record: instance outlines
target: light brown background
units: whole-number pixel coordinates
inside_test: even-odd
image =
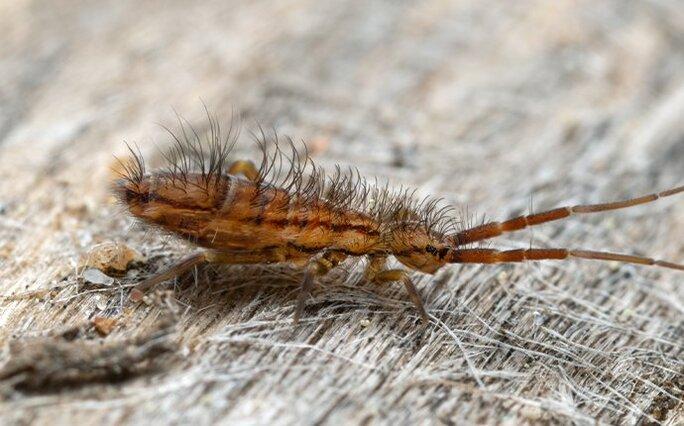
[[[529,210],[531,198],[535,212],[562,203],[594,202],[636,195],[681,184],[684,178],[684,9],[679,1],[359,1],[329,2],[295,0],[230,2],[116,1],[3,2],[0,6],[0,277],[2,295],[57,287],[46,297],[2,302],[0,342],[35,336],[100,315],[118,317],[118,327],[105,341],[141,334],[162,314],[159,307],[121,308],[122,290],[97,291],[84,286],[76,268],[79,258],[101,241],[123,241],[149,256],[139,271],[148,272],[183,254],[185,247],[133,228],[106,192],[115,155],[125,154],[124,140],[136,142],[153,164],[160,159],[155,147],[168,143],[158,123],[173,125],[173,108],[201,127],[203,101],[227,123],[233,108],[251,128],[256,122],[323,147],[315,158],[323,165],[354,165],[363,173],[407,185],[496,219]],[[178,326],[179,359],[158,372],[118,384],[88,385],[58,392],[12,393],[0,403],[0,414],[6,421],[107,424],[151,422],[338,423],[342,421],[380,423],[631,423],[658,420],[674,425],[683,420],[684,287],[681,273],[609,264],[571,262],[536,265],[448,268],[433,277],[415,275],[430,312],[441,320],[422,331],[402,289],[355,284],[355,272],[328,280],[311,298],[304,323],[291,329],[292,287],[271,286],[292,279],[292,272],[227,270],[201,271],[175,293],[183,309]],[[501,239],[496,246],[559,245],[647,254],[683,262],[684,201],[679,197],[624,212],[581,218]],[[237,153],[249,157],[254,151],[246,132]]]

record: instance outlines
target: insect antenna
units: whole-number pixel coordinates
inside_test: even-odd
[[[506,250],[502,251],[494,249],[476,248],[472,249],[459,249],[449,250],[444,258],[449,263],[474,263],[483,264],[506,263],[514,263],[530,261],[557,260],[564,260],[570,258],[578,258],[605,261],[614,261],[632,264],[648,265],[684,271],[684,265],[662,260],[646,257],[609,252],[560,248],[537,248]]]
[[[508,233],[543,224],[549,222],[561,220],[576,214],[586,214],[623,209],[652,202],[658,199],[667,197],[684,192],[684,185],[672,189],[622,201],[594,204],[567,206],[533,214],[520,216],[501,222],[490,222],[461,231],[451,237],[452,243],[457,246],[476,242],[496,237]]]
[[[574,214],[586,214],[623,209],[652,202],[658,199],[667,197],[684,192],[684,185],[672,189],[622,201],[596,204],[581,205],[562,207],[535,214],[519,216],[502,222],[489,222],[457,233],[449,237],[452,247],[446,248],[443,255],[445,261],[451,263],[477,263],[484,264],[550,260],[562,260],[570,258],[576,258],[605,261],[614,261],[626,263],[653,266],[684,271],[684,265],[668,261],[648,257],[610,252],[561,248],[535,248],[507,250],[503,251],[485,248],[458,248],[463,245],[494,238],[505,233],[513,232],[545,223],[564,219]]]

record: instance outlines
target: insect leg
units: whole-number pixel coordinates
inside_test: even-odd
[[[196,266],[207,263],[222,264],[243,264],[270,263],[301,260],[279,250],[270,249],[268,250],[246,251],[219,251],[207,250],[194,253],[182,259],[164,271],[145,280],[138,284],[131,292],[129,298],[134,302],[141,300],[145,293],[153,287],[163,282],[181,275]]]
[[[423,322],[427,324],[429,319],[421,297],[409,276],[407,271],[399,269],[389,269],[385,270],[386,256],[376,256],[371,258],[370,262],[365,271],[365,275],[370,281],[378,283],[395,282],[399,281],[403,283],[411,300],[414,304],[420,315]]]
[[[378,273],[375,277],[375,282],[396,282],[398,281],[403,283],[411,300],[420,314],[422,321],[426,324],[430,322],[421,297],[409,276],[407,271],[399,269],[389,269]]]
[[[562,207],[534,214],[520,216],[501,222],[489,222],[457,233],[450,237],[455,245],[463,245],[493,238],[503,234],[520,230],[545,223],[564,219],[575,214],[587,214],[628,208],[642,204],[649,203],[661,198],[667,197],[684,192],[684,185],[672,189],[622,201],[588,205],[579,205]]]
[[[387,256],[371,256],[368,264],[364,272],[364,275],[368,281],[374,282],[376,275],[386,269]]]
[[[143,281],[134,287],[129,296],[130,300],[134,302],[140,301],[144,295],[144,293],[153,287],[165,281],[179,276],[196,266],[207,262],[205,251],[194,253],[180,260],[164,271]]]
[[[477,263],[484,264],[552,260],[563,260],[569,258],[577,258],[607,261],[616,261],[626,263],[654,266],[684,271],[684,265],[645,257],[615,253],[583,250],[575,250],[560,248],[549,248],[547,249],[521,249],[500,251],[495,249],[458,249],[448,253],[445,259],[451,263]]]
[[[313,286],[315,277],[325,275],[332,269],[345,259],[347,255],[337,251],[331,250],[324,253],[321,257],[311,260],[306,267],[303,281],[300,288],[293,317],[293,323],[298,324],[305,306],[306,298],[310,292]]]
[[[252,161],[246,160],[235,160],[230,166],[228,170],[228,174],[234,175],[238,174],[242,174],[246,177],[251,181],[256,181],[259,176],[259,172],[255,165]]]

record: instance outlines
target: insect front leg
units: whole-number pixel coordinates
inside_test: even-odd
[[[331,250],[324,253],[321,257],[313,259],[306,265],[304,277],[299,292],[296,306],[293,317],[293,323],[298,324],[305,306],[306,298],[309,294],[313,286],[315,278],[323,276],[345,259],[348,256],[338,251]]]
[[[403,283],[410,298],[414,304],[420,315],[422,320],[426,324],[430,321],[424,306],[422,299],[417,289],[410,278],[408,271],[401,269],[385,269],[387,256],[375,256],[370,259],[370,262],[365,271],[365,275],[368,280],[376,283],[399,282]]]

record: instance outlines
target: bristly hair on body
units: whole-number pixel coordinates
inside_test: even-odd
[[[422,228],[428,233],[441,236],[465,229],[465,222],[457,217],[455,209],[442,199],[429,196],[418,198],[415,189],[405,188],[392,189],[387,181],[381,185],[376,178],[371,182],[362,176],[357,168],[351,166],[345,169],[336,164],[332,173],[328,173],[314,162],[304,142],[299,145],[289,136],[280,137],[275,129],[267,132],[260,125],[256,132],[249,133],[259,152],[258,176],[254,183],[257,189],[253,198],[254,204],[264,202],[263,194],[276,187],[287,192],[290,198],[309,205],[322,201],[335,213],[356,212],[369,216],[388,232],[396,231],[398,226],[408,229]],[[232,116],[227,132],[223,130],[218,120],[207,111],[208,130],[202,132],[182,117],[177,116],[179,130],[175,132],[166,126],[161,126],[171,137],[172,145],[161,154],[166,163],[162,170],[157,172],[169,177],[178,189],[185,190],[189,187],[198,187],[207,193],[218,183],[232,162],[238,160],[232,154],[241,133],[240,126]],[[139,185],[148,174],[143,156],[138,146],[134,149],[127,144],[130,160],[117,159],[121,170],[119,176],[134,185]],[[187,177],[197,173],[201,178],[199,182]]]
[[[403,265],[413,270],[431,274],[448,264],[459,263],[484,264],[576,259],[622,262],[684,271],[684,265],[642,256],[568,248],[534,248],[506,250],[478,247],[502,235],[581,214],[590,214],[633,207],[684,192],[683,186],[626,200],[588,205],[567,206],[473,226],[458,220],[450,206],[437,197],[417,198],[414,190],[403,188],[395,190],[362,177],[357,169],[336,167],[330,175],[313,162],[304,145],[301,153],[291,138],[259,128],[252,136],[262,155],[258,168],[252,162],[231,158],[240,131],[234,120],[224,133],[217,119],[208,113],[208,131],[201,134],[188,122],[178,117],[179,130],[174,132],[165,127],[174,143],[163,155],[167,164],[161,171],[147,172],[141,152],[128,147],[132,158],[121,163],[121,179],[114,184],[114,193],[132,215],[144,223],[185,239],[204,249],[182,259],[167,270],[140,283],[131,294],[132,300],[141,299],[144,290],[181,274],[197,265],[207,263],[230,264],[288,262],[305,266],[305,272],[294,316],[297,323],[315,278],[324,275],[348,257],[367,257],[366,278],[378,282],[402,282],[424,321],[429,318],[419,294],[405,269],[386,269],[387,256],[393,256]]]

